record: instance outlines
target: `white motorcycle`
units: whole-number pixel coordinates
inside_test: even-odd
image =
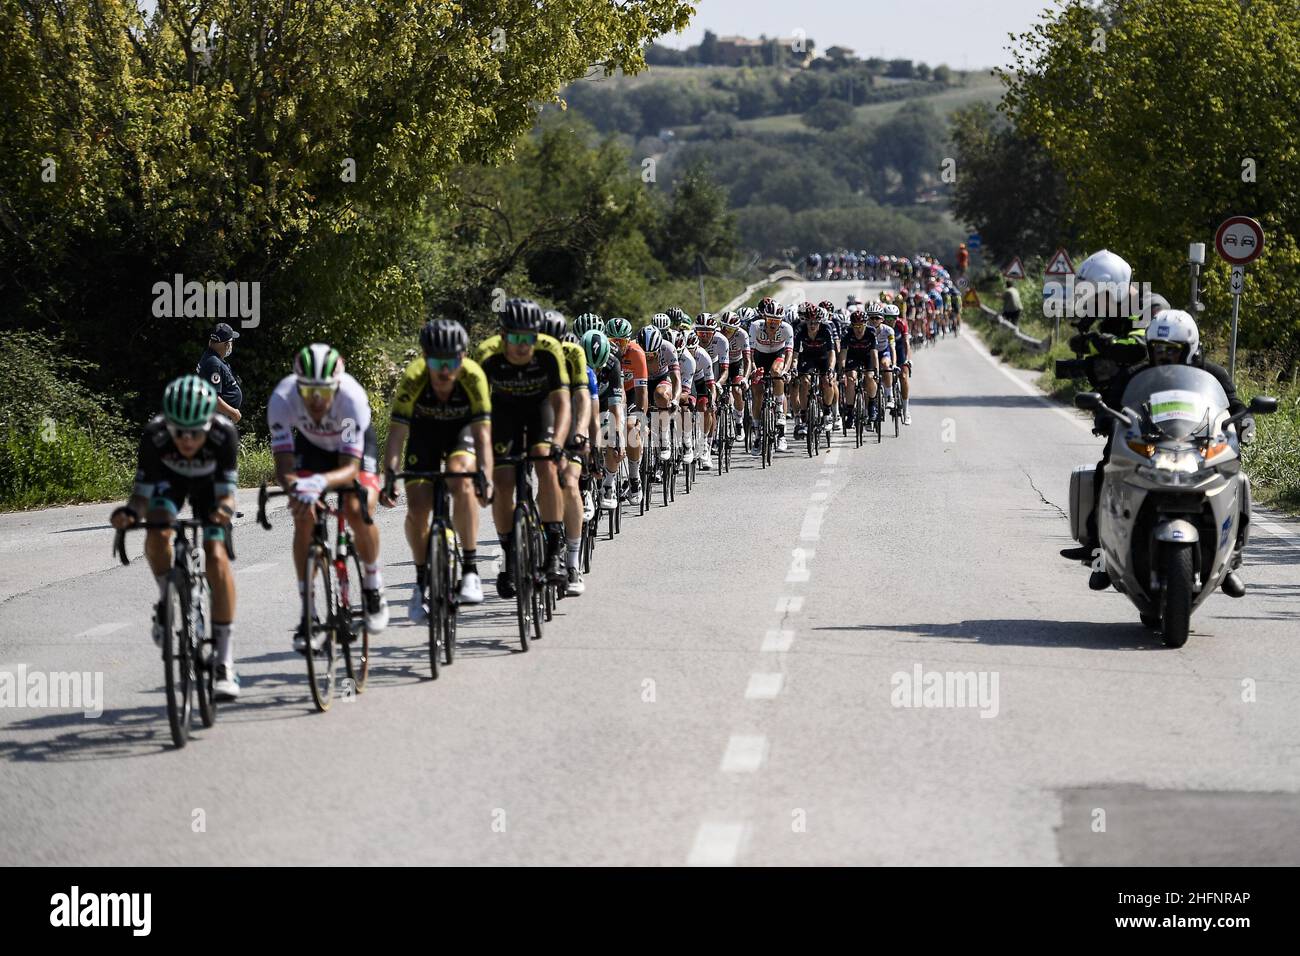
[[[1251,507],[1249,481],[1242,471],[1236,426],[1246,415],[1276,412],[1276,398],[1255,397],[1247,410],[1230,416],[1226,396],[1218,381],[1206,371],[1188,365],[1165,365],[1144,370],[1127,383],[1119,410],[1109,408],[1095,391],[1076,395],[1075,407],[1109,417],[1114,430],[1109,461],[1105,466],[1096,525],[1101,548],[1094,570],[1106,570],[1114,587],[1133,601],[1145,625],[1160,630],[1165,646],[1182,647],[1188,639],[1192,612],[1224,581],[1237,547],[1245,548]],[[1095,466],[1077,468],[1071,478],[1070,515],[1072,534],[1082,543],[1094,504]]]

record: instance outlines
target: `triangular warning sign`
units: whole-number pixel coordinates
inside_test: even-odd
[[[1071,261],[1065,249],[1060,247],[1049,262],[1044,271],[1047,276],[1064,276],[1074,274],[1074,269]]]
[[[1011,264],[1003,271],[1003,276],[1008,279],[1021,279],[1025,278],[1025,271],[1019,255],[1013,259]]]
[[[966,290],[962,297],[962,303],[964,308],[979,308],[981,304],[979,297],[975,289],[972,287]]]

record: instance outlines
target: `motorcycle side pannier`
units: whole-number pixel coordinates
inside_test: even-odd
[[[1076,541],[1081,543],[1087,538],[1087,523],[1093,510],[1094,500],[1095,465],[1077,466],[1071,474],[1070,485],[1070,504],[1069,509],[1071,534]]]

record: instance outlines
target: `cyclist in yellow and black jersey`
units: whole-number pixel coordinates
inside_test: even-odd
[[[542,333],[543,314],[539,305],[531,300],[509,299],[501,313],[501,332],[480,344],[475,356],[489,383],[492,406],[492,442],[496,458],[519,455],[550,456],[553,460],[536,463],[539,508],[547,538],[547,578],[558,585],[568,583],[562,550],[564,532],[563,509],[556,462],[563,452],[555,437],[568,435],[571,411],[567,364],[559,341]],[[515,493],[514,466],[496,461],[494,478],[498,489],[493,502],[493,518],[507,561],[497,580],[499,595],[513,598],[513,551],[512,528]]]
[[[571,423],[564,445],[564,458],[561,462],[561,490],[564,500],[564,516],[566,551],[567,594],[576,596],[584,593],[585,587],[579,559],[581,549],[583,520],[589,515],[584,506],[580,480],[588,450],[592,409],[598,395],[594,372],[589,373],[585,353],[575,334],[568,331],[566,321],[560,312],[549,310],[544,313],[543,333],[560,341],[570,385]]]
[[[448,320],[429,321],[420,333],[422,355],[407,366],[399,382],[392,405],[391,420],[384,460],[385,481],[379,502],[391,508],[397,500],[393,476],[399,468],[405,443],[405,461],[400,471],[447,471],[471,474],[481,468],[488,477],[492,474],[491,403],[486,374],[477,363],[465,357],[469,339],[461,324]],[[486,506],[491,497],[490,480],[476,503],[473,484],[466,480],[449,481],[446,486],[454,504],[453,523],[462,545],[461,604],[482,603],[482,587],[476,564],[480,506]],[[433,487],[428,479],[408,479],[405,483],[408,501],[404,531],[416,566],[417,587],[408,613],[415,624],[427,619],[428,540],[433,499]]]

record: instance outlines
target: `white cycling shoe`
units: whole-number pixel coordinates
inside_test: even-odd
[[[599,505],[603,509],[612,511],[618,507],[618,500],[614,486],[603,487]]]
[[[484,599],[480,575],[475,572],[465,572],[462,577],[459,593],[459,600],[461,604],[473,605],[482,603]]]
[[[365,612],[364,616],[366,628],[372,635],[380,633],[386,628],[389,616],[389,611],[386,597],[381,589],[363,589]]]
[[[233,667],[217,666],[213,690],[215,699],[219,702],[232,702],[238,699],[240,692],[240,685],[238,676]]]
[[[712,470],[713,466],[711,454],[706,450],[699,458],[698,466],[701,471],[708,471]]]
[[[775,449],[778,452],[784,452],[788,451],[788,447],[786,439],[783,435],[777,438]]]
[[[408,606],[408,618],[411,623],[416,624],[422,624],[427,622],[428,618],[428,610],[425,603],[425,598],[419,587],[416,587],[413,593]]]
[[[902,424],[910,426],[912,423],[912,418],[909,414],[905,414],[903,418]]]

